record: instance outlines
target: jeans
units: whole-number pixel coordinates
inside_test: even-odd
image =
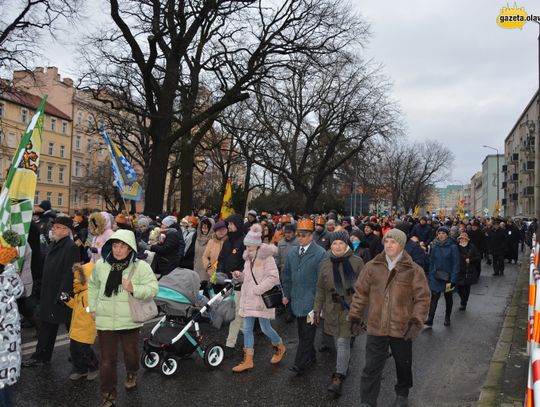
[[[271,325],[270,320],[266,318],[248,317],[243,317],[244,348],[250,349],[254,349],[254,339],[253,330],[256,319],[259,319],[259,324],[263,333],[270,339],[272,344],[276,345],[282,342],[281,338],[273,328]]]
[[[127,372],[134,373],[139,369],[139,351],[138,347],[139,333],[139,329],[109,331],[102,331],[98,330],[98,334],[100,349],[100,389],[102,393],[110,393],[116,397],[117,372],[118,346],[120,342],[122,349],[124,358],[124,362]]]
[[[12,407],[13,405],[10,394],[11,391],[9,386],[5,386],[4,388],[0,389],[0,407]]]
[[[307,323],[306,316],[296,317],[297,323],[298,335],[299,341],[295,357],[294,365],[299,369],[303,369],[308,362],[315,359],[316,354],[314,346],[314,341],[316,333],[316,325]]]
[[[366,357],[365,366],[361,378],[361,398],[362,402],[367,403],[372,407],[376,407],[380,388],[382,375],[388,354],[388,347],[390,347],[396,365],[397,383],[395,386],[395,394],[407,397],[409,393],[409,389],[413,386],[412,365],[412,341],[388,336],[376,336],[368,335],[366,345]]]
[[[337,353],[336,368],[336,372],[345,376],[347,375],[349,365],[351,350],[351,337],[334,337],[334,342]]]
[[[230,323],[229,327],[228,336],[226,342],[226,346],[230,348],[234,348],[236,344],[238,335],[243,325],[243,318],[239,314],[240,307],[241,291],[237,290],[238,291],[234,291],[235,299],[235,319]]]
[[[98,370],[98,361],[96,356],[90,344],[81,343],[72,339],[70,341],[70,354],[74,372],[84,374]]]

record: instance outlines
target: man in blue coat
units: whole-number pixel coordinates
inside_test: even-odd
[[[282,274],[283,297],[283,304],[286,305],[290,302],[293,314],[296,318],[297,322],[299,342],[294,364],[290,369],[298,374],[303,373],[306,367],[315,363],[315,354],[314,341],[316,333],[316,327],[313,321],[308,322],[307,317],[313,308],[320,265],[326,254],[325,250],[313,241],[314,224],[310,219],[303,219],[297,222],[297,237],[298,247],[289,250]]]

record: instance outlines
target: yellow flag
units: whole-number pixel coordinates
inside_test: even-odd
[[[498,198],[495,202],[493,213],[493,216],[497,217],[500,216],[500,207]]]
[[[234,209],[232,205],[232,191],[231,182],[228,178],[227,182],[223,199],[220,214],[220,218],[221,220],[225,220],[227,218],[231,215],[235,213]]]
[[[420,208],[419,205],[416,205],[414,208],[413,214],[411,215],[415,218],[418,217]]]

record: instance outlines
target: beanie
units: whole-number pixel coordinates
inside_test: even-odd
[[[450,233],[450,232],[449,228],[445,226],[442,226],[437,229],[437,233],[442,232],[447,234],[448,236]]]
[[[403,249],[405,246],[407,241],[407,237],[405,233],[402,231],[398,229],[394,228],[387,232],[384,237],[384,240],[390,238],[394,239]]]
[[[48,200],[43,200],[39,205],[40,208],[43,209],[44,212],[51,210],[51,202]]]
[[[410,233],[409,232],[409,224],[406,222],[402,221],[398,221],[395,225],[395,228],[400,230],[406,234]]]
[[[353,229],[352,233],[351,231],[351,236],[355,236],[356,237],[360,240],[363,241],[365,239],[365,235],[363,231],[359,229]]]
[[[149,226],[149,222],[147,217],[141,216],[137,221],[137,225],[140,226]]]
[[[173,216],[169,215],[164,218],[161,223],[166,226],[169,227],[177,223],[177,218]]]
[[[262,236],[262,228],[260,224],[253,224],[244,239],[244,245],[247,246],[261,246],[262,242],[261,238]]]
[[[348,243],[349,241],[349,236],[348,232],[344,229],[342,229],[331,233],[329,238],[331,245],[334,241],[339,240]]]

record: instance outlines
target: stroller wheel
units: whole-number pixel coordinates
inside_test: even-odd
[[[158,366],[158,365],[160,361],[160,357],[158,353],[154,351],[151,351],[147,353],[143,353],[141,357],[141,363],[145,369],[152,369]]]
[[[212,369],[216,368],[221,365],[224,359],[224,350],[222,346],[216,343],[211,343],[206,347],[204,355],[204,361],[207,367]]]
[[[177,369],[178,364],[175,358],[168,358],[163,361],[161,365],[161,371],[165,376],[169,376],[175,373]]]

